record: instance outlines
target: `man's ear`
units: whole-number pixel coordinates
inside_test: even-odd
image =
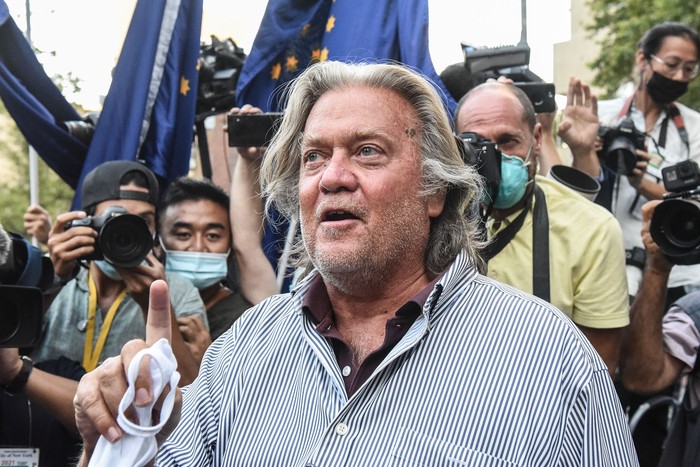
[[[534,158],[538,163],[539,161],[542,145],[542,127],[541,123],[537,122],[534,128],[533,132],[533,136],[534,140],[532,149]]]
[[[161,240],[159,235],[157,232],[154,237],[153,250],[153,252],[157,259],[162,263],[164,262],[165,252],[162,246]]]
[[[446,197],[446,190],[442,190],[438,193],[430,196],[427,200],[427,211],[430,218],[435,218],[439,216],[443,211]]]

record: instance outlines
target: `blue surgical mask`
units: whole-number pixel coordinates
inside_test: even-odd
[[[94,262],[101,272],[111,279],[117,281],[122,281],[122,277],[113,265],[104,260],[95,260]]]
[[[228,273],[228,253],[213,253],[181,251],[166,250],[165,270],[170,272],[174,272],[183,276],[190,280],[197,289],[205,289],[225,279]]]
[[[501,162],[501,179],[498,191],[493,207],[497,209],[507,209],[512,207],[522,199],[525,193],[529,176],[527,168],[528,164],[522,158],[503,154]],[[527,157],[529,157],[530,150]]]

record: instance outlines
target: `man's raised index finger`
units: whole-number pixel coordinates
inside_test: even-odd
[[[150,285],[149,298],[149,306],[146,325],[146,341],[148,345],[152,345],[160,339],[165,337],[170,343],[172,335],[171,323],[170,302],[167,283],[163,280],[156,280]]]

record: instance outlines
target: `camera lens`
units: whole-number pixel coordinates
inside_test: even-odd
[[[32,287],[8,285],[0,285],[0,322],[0,347],[29,347],[35,345],[40,338],[43,313],[43,298],[41,290],[36,287]]]
[[[139,216],[128,214],[122,214],[109,219],[105,223],[100,231],[98,239],[99,245],[105,260],[117,267],[129,268],[137,266],[144,260],[153,245],[152,235],[145,220]]]
[[[669,214],[664,220],[663,230],[667,233],[669,241],[680,248],[693,248],[700,243],[700,211],[697,206],[687,203],[683,203],[678,206],[675,211]]]
[[[19,307],[14,303],[10,302],[8,308],[6,302],[3,307],[4,308],[0,314],[0,345],[11,341],[14,336],[16,335],[19,329],[21,321],[21,316]]]
[[[613,139],[605,156],[604,161],[605,165],[613,171],[621,175],[631,175],[637,163],[636,149],[634,144],[629,138],[617,136],[617,138]]]
[[[700,246],[700,201],[684,199],[666,199],[655,208],[650,227],[650,232],[653,239],[674,264],[696,264],[696,251]]]

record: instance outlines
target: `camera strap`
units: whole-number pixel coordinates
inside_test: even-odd
[[[532,196],[530,196],[525,206],[517,217],[507,226],[500,232],[497,233],[492,240],[492,242],[487,245],[482,252],[482,257],[487,262],[501,252],[514,237],[522,226],[529,210],[532,204]]]
[[[534,184],[534,198],[532,244],[533,266],[533,295],[550,302],[549,238],[549,228],[547,208],[545,195],[539,186]],[[532,206],[533,196],[530,197],[526,206],[513,222],[503,229],[484,250],[482,254],[486,263],[498,254],[514,237],[523,225],[525,217]]]
[[[550,256],[549,247],[549,230],[548,215],[545,196],[539,186],[535,185],[535,206],[533,212],[533,244],[532,248],[533,256],[533,294],[538,297],[548,302],[550,301],[550,281],[549,260]]]
[[[689,155],[690,153],[689,139],[687,129],[685,128],[683,119],[677,106],[673,102],[666,107],[667,115],[662,123],[662,127],[660,132],[658,144],[661,147],[665,147],[667,127],[669,118],[672,119],[679,133],[680,138],[686,147]]]
[[[105,317],[99,333],[97,341],[93,347],[93,343],[95,332],[97,308],[97,291],[95,283],[89,270],[88,271],[88,287],[89,291],[88,306],[88,313],[86,327],[86,336],[84,348],[83,365],[84,369],[89,372],[95,369],[98,365],[104,346],[108,334],[117,311],[127,292],[126,287],[121,291],[109,309]]]

